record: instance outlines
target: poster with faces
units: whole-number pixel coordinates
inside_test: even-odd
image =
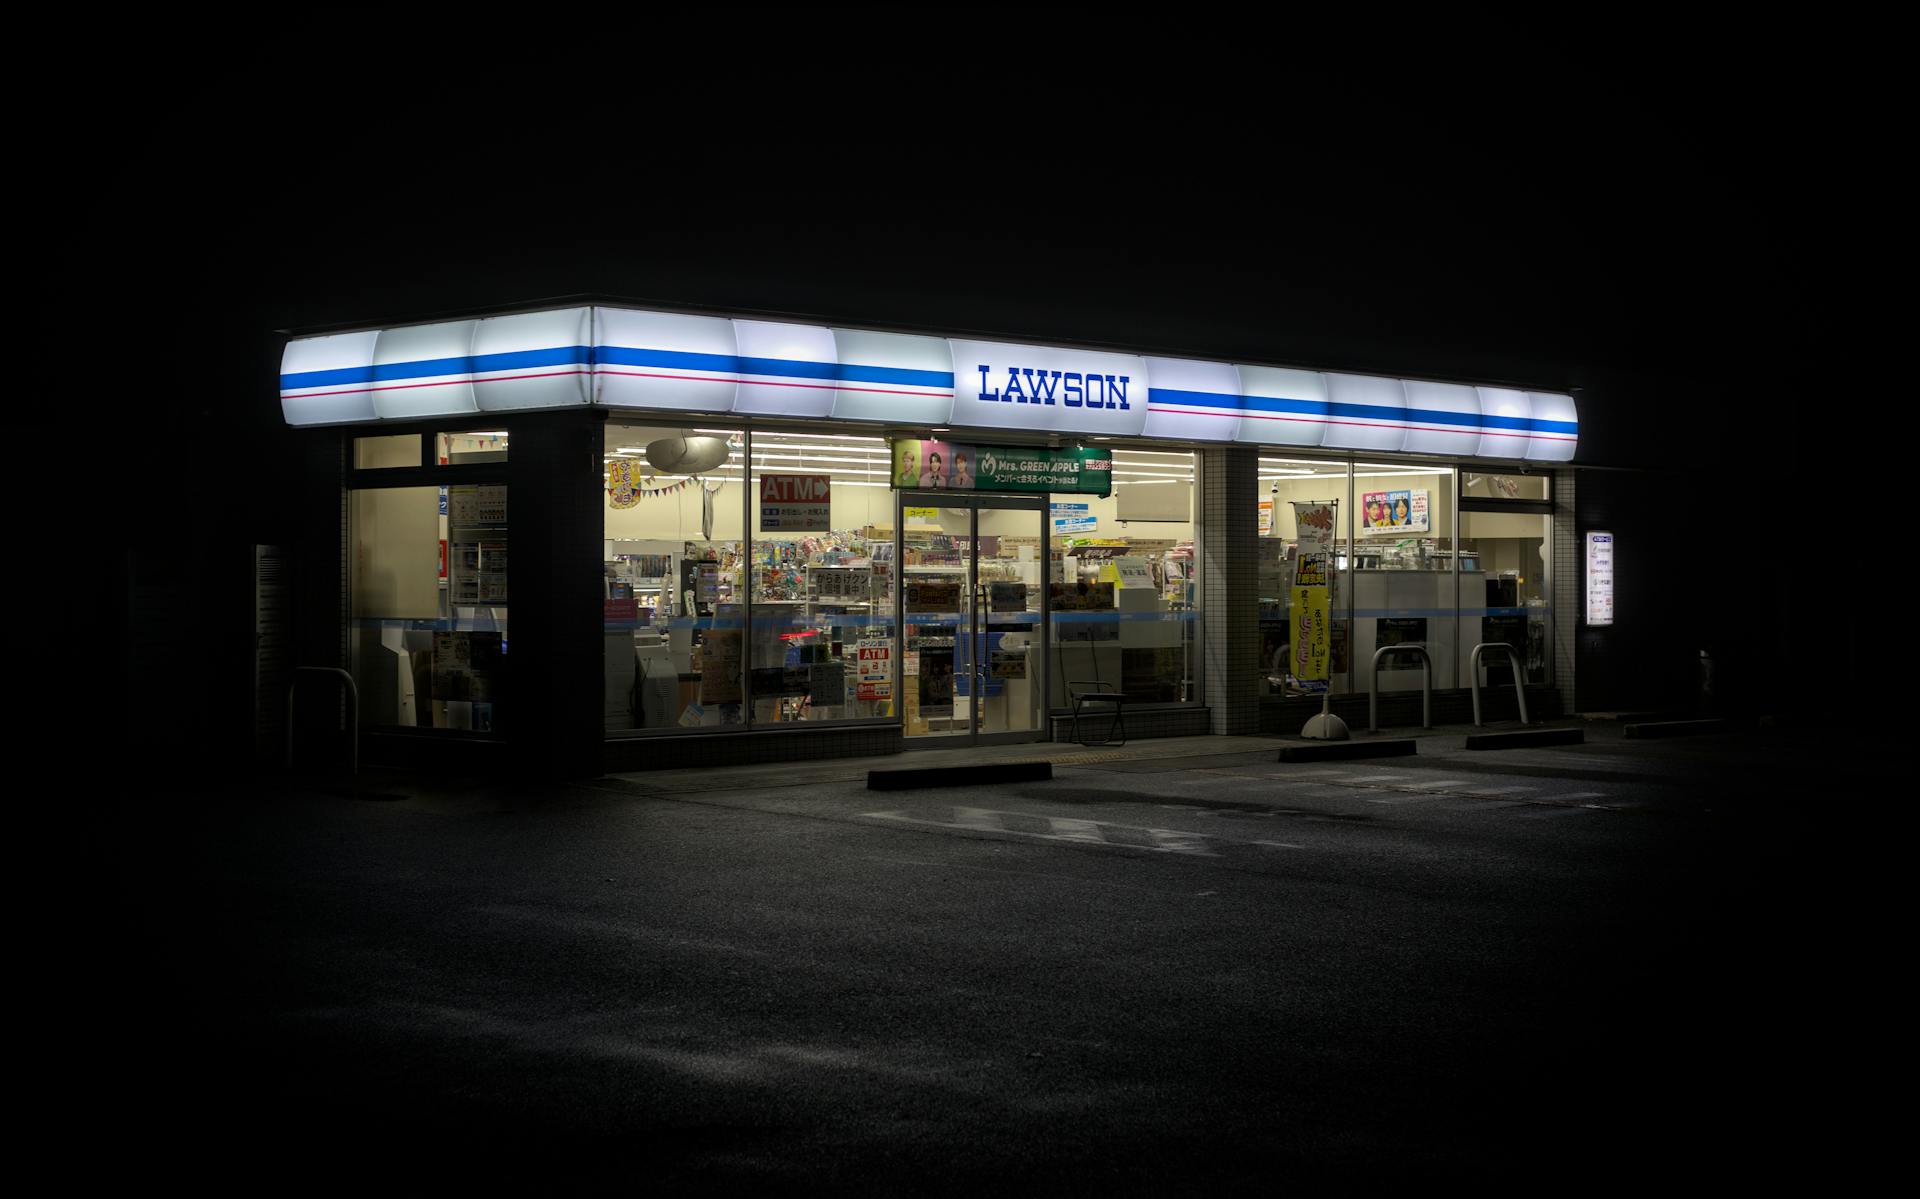
[[[1360,499],[1362,533],[1424,533],[1430,531],[1429,506],[1429,492],[1423,489],[1364,492]]]

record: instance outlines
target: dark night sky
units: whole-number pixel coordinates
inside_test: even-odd
[[[1183,73],[1067,74],[929,62],[878,72],[757,48],[724,63],[635,58],[623,75],[557,57],[528,70],[457,68],[396,91],[378,59],[335,70],[310,92],[288,89],[286,66],[202,74],[169,90],[100,178],[97,222],[112,233],[106,275],[164,311],[143,353],[219,352],[216,371],[175,398],[209,440],[279,444],[272,329],[382,322],[580,294],[1286,363],[1581,389],[1585,461],[1681,465],[1736,425],[1748,442],[1765,434],[1735,416],[1772,402],[1768,375],[1816,360],[1831,337],[1838,263],[1859,232],[1833,187],[1851,151],[1827,108],[1767,87],[1759,75],[1713,82],[1643,73],[1409,78],[1394,87],[1335,74],[1262,78],[1192,60]]]

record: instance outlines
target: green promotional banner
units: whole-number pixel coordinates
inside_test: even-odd
[[[1111,451],[1103,449],[990,446],[921,439],[894,439],[891,444],[893,467],[891,477],[893,488],[1031,493],[1069,493],[1108,496],[1112,485]]]

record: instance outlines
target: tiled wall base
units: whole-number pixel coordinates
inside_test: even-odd
[[[1310,717],[1320,714],[1323,701],[1316,698],[1262,699],[1261,732],[1297,735]],[[1419,730],[1421,718],[1421,697],[1418,692],[1383,694],[1379,700],[1380,726],[1383,730]],[[1473,719],[1471,690],[1436,690],[1431,699],[1435,725],[1469,725]],[[1511,687],[1482,691],[1483,717],[1489,722],[1518,720],[1517,694]],[[1564,714],[1559,694],[1552,688],[1530,685],[1527,689],[1528,714],[1533,721],[1556,719]],[[1366,695],[1333,697],[1332,710],[1353,730],[1363,730],[1368,727],[1369,699]]]
[[[701,735],[610,739],[603,743],[601,763],[582,765],[581,775],[899,754],[905,746],[901,728],[900,727],[791,729]],[[505,773],[513,771],[512,747],[507,742],[375,733],[362,739],[362,759],[368,766],[463,775]],[[1126,716],[1128,740],[1207,735],[1211,715],[1206,707],[1131,710]],[[1089,739],[1098,739],[1107,732],[1107,713],[1089,711],[1083,717],[1083,731]],[[1052,717],[1053,739],[1071,742],[1071,718]]]
[[[1200,736],[1209,734],[1210,712],[1205,706],[1180,708],[1131,710],[1125,715],[1127,740],[1168,737]],[[1082,712],[1081,733],[1087,740],[1098,740],[1106,735],[1111,718],[1111,708],[1091,705]],[[1060,742],[1073,741],[1072,717],[1055,715],[1052,719],[1054,740]],[[1119,734],[1116,730],[1112,735],[1116,740]]]

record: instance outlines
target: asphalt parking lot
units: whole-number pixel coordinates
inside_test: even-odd
[[[1437,741],[1415,759],[1287,766],[1272,747],[1198,738],[1108,752],[1056,746],[1050,782],[869,792],[859,762],[613,777],[549,787],[399,785],[381,802],[279,788],[115,810],[110,843],[121,906],[105,973],[133,1003],[96,1046],[123,1081],[96,1105],[147,1162],[187,1162],[227,1184],[298,1166],[299,1180],[494,1181],[525,1174],[554,1189],[648,1184],[675,1193],[818,1188],[857,1193],[1250,1191],[1290,1183],[1332,1190],[1441,1179],[1570,1190],[1652,1176],[1681,1181],[1838,1176],[1852,1159],[1825,1150],[1873,1121],[1851,1081],[1871,1037],[1840,1002],[1870,975],[1877,930],[1837,921],[1847,866],[1809,850],[1873,810],[1870,777],[1843,778],[1841,799],[1809,789],[1823,768],[1749,738],[1680,745],[1605,740],[1561,748],[1472,755]]]

